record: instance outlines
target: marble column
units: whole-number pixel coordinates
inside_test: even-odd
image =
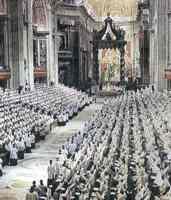
[[[55,57],[55,66],[54,64],[55,68],[55,73],[56,71],[55,76],[56,84],[60,83],[59,82],[59,73],[58,75],[59,71],[58,72],[59,68],[59,64],[58,57],[59,49],[61,41],[61,39],[59,35],[57,33],[55,36],[55,55],[54,53]]]
[[[13,54],[14,56],[14,50],[13,45],[16,39],[15,35],[16,35],[15,31],[13,27],[15,22],[15,26],[18,31],[16,20],[15,20],[17,17],[17,2],[12,2],[9,0],[7,1],[8,17],[9,17],[8,22],[8,34],[9,50],[9,65],[11,73],[10,86],[10,88],[15,88],[16,83],[15,82],[15,78],[16,74],[19,74],[15,72],[17,71],[17,69],[14,65],[14,59]],[[15,50],[15,53],[17,56],[16,52]],[[16,61],[17,63],[17,58]],[[13,6],[13,10],[12,8]]]
[[[52,64],[53,65],[52,61],[53,57],[52,40],[52,32],[51,28],[52,30],[51,17],[51,9],[49,5],[48,4],[47,13],[47,19],[49,35],[47,37],[47,67],[46,65],[47,69],[47,83],[49,86],[50,82],[53,82],[53,71],[52,66],[53,68]]]
[[[21,2],[22,1],[18,1],[18,14],[17,12],[18,16],[18,44],[19,46],[18,51],[19,61],[18,65],[19,69],[19,80],[18,84],[22,86],[26,85],[25,84],[25,70],[26,62],[24,56],[25,38],[24,31],[23,14],[23,2],[24,0]]]
[[[154,47],[154,44],[155,46],[154,41],[154,33],[150,32],[150,57],[149,61],[150,75],[150,84],[152,84],[153,86],[154,82],[154,65],[155,67],[154,62],[154,49],[153,51]]]
[[[11,67],[10,58],[10,50],[9,52],[10,38],[9,25],[9,21],[6,19],[4,23],[4,46],[5,56],[4,61],[6,62],[4,62],[6,66],[10,67],[9,68]],[[10,80],[8,80],[7,83],[7,88],[10,88],[11,84],[10,85]]]
[[[16,88],[20,85],[25,87],[26,82],[30,85],[31,89],[34,87],[33,74],[33,41],[32,20],[32,8],[31,1],[23,0],[21,1],[20,0],[13,2],[9,1],[10,23],[10,25],[9,29],[11,33],[10,34],[10,48],[9,53],[10,51],[10,57],[9,61],[11,69],[11,87]]]
[[[24,69],[24,73],[22,73],[22,85],[25,86],[26,84],[27,83],[32,90],[34,87],[34,82],[33,63],[33,39],[32,20],[32,5],[31,1],[29,1],[23,0],[23,5],[22,9],[23,15],[23,32],[22,30],[23,40],[22,42],[23,46],[23,52],[22,54],[23,58],[22,58],[24,63],[22,68]]]
[[[48,25],[49,35],[46,37],[48,37],[47,42],[48,40],[47,49],[47,80],[49,85],[51,83],[49,82],[54,82],[54,71],[53,67],[55,66],[53,66],[54,60],[53,62],[54,58],[54,49],[52,33],[53,33],[52,26],[52,13],[51,13],[52,11],[50,6],[48,4],[47,13],[48,21]]]
[[[28,58],[27,56],[28,68],[28,73],[27,77],[28,83],[29,84],[31,89],[35,88],[34,87],[34,76],[33,59],[33,33],[32,16],[32,1],[27,1],[28,3],[28,19],[27,36],[27,54]]]
[[[165,42],[167,41],[166,34],[167,36],[168,32],[166,32],[168,24],[167,15],[167,0],[158,0],[158,89],[161,90],[166,89],[166,80],[164,77],[164,71],[166,67],[167,69],[167,59],[166,54],[167,56],[167,49],[166,51],[168,44]]]
[[[48,42],[48,66],[47,70],[48,74],[48,83],[53,82],[56,86],[58,83],[58,53],[60,41],[60,37],[56,34],[56,26],[57,22],[56,21],[56,17],[52,12],[52,10],[50,6],[48,6],[48,22],[49,26],[48,27],[49,31]]]

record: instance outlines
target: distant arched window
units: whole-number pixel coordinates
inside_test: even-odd
[[[32,4],[33,14],[33,25],[40,26],[47,26],[47,15],[46,4],[45,0],[33,0],[33,6]]]

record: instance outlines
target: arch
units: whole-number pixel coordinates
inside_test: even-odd
[[[0,15],[6,15],[7,13],[7,4],[6,0],[0,0]]]
[[[48,23],[47,12],[47,5],[45,0],[33,0],[32,4],[33,16],[33,25],[36,26],[40,26],[47,27]]]

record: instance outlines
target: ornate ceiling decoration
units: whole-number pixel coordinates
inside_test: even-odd
[[[128,17],[135,16],[137,12],[137,0],[103,0],[87,0],[89,4],[91,4],[94,9],[95,9],[97,16],[102,17],[106,16],[108,12],[112,15],[110,16],[117,16],[121,17],[124,16]]]
[[[35,25],[39,25],[46,26],[47,24],[47,20],[46,5],[46,1],[42,0],[34,0],[33,3],[32,8],[33,6],[33,24]]]

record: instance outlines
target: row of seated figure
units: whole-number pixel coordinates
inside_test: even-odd
[[[89,121],[85,122],[84,128],[67,140],[65,144],[61,146],[57,153],[56,161],[50,160],[48,168],[48,174],[47,187],[52,191],[42,197],[49,200],[49,195],[55,200],[67,199],[74,200],[111,200],[115,199],[122,200],[148,200],[152,199],[157,200],[171,199],[171,142],[167,139],[171,133],[168,125],[167,110],[170,103],[170,98],[162,93],[146,89],[141,89],[136,92],[130,91],[116,98],[112,98],[105,100],[102,109],[97,110]]]
[[[24,159],[24,153],[31,153],[32,149],[35,148],[35,144],[46,137],[54,123],[58,125],[65,125],[69,119],[75,115],[87,105],[91,104],[91,98],[89,98],[87,94],[83,93],[72,88],[68,88],[62,85],[54,86],[42,86],[38,85],[33,91],[20,91],[20,93],[16,90],[12,90],[0,91],[0,154],[0,158],[1,168],[5,165],[17,165],[18,159]]]

